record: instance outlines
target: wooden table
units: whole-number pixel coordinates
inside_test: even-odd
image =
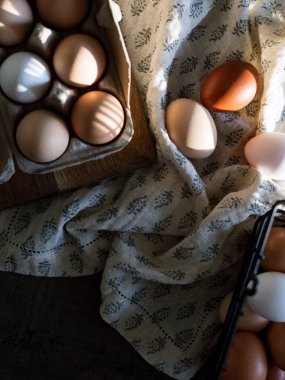
[[[109,155],[102,159],[89,162],[46,174],[26,174],[16,168],[16,172],[8,182],[0,185],[0,209],[8,208],[13,206],[22,204],[29,201],[45,197],[67,190],[75,189],[81,186],[96,183],[103,179],[112,177],[130,172],[136,169],[147,165],[155,161],[156,157],[156,152],[154,142],[148,126],[146,120],[140,101],[139,95],[134,81],[132,81],[131,100],[131,109],[134,125],[134,134],[129,144],[119,152]]]

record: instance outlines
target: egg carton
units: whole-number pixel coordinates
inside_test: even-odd
[[[15,172],[16,165],[25,173],[46,173],[83,163],[92,160],[101,159],[122,149],[131,141],[134,131],[133,121],[130,109],[131,66],[127,51],[120,28],[119,23],[122,17],[120,7],[112,0],[106,0],[94,1],[90,0],[90,10],[87,17],[78,28],[67,31],[59,31],[46,26],[38,17],[32,0],[29,5],[33,6],[35,21],[33,29],[26,41],[15,47],[0,47],[0,65],[10,55],[19,51],[27,51],[36,54],[45,60],[49,67],[52,74],[52,82],[49,90],[45,97],[33,103],[22,104],[11,101],[0,89],[0,183],[7,182]],[[15,129],[21,118],[31,111],[38,109],[48,109],[54,111],[68,121],[73,103],[81,94],[95,90],[101,90],[113,94],[121,103],[124,109],[125,117],[124,125],[118,137],[109,143],[100,145],[92,145],[79,140],[70,127],[70,141],[67,149],[61,157],[49,163],[37,163],[26,158],[19,150],[15,141]],[[64,37],[74,33],[86,33],[97,39],[105,49],[107,57],[107,67],[102,77],[94,84],[85,88],[72,88],[62,82],[54,73],[52,69],[52,54],[59,41]]]
[[[271,209],[257,219],[254,225],[251,236],[251,242],[233,292],[232,298],[225,319],[217,344],[215,347],[215,353],[209,358],[209,377],[206,379],[219,380],[226,366],[226,359],[229,348],[236,330],[239,317],[243,314],[243,309],[246,297],[254,296],[258,288],[258,280],[257,275],[263,272],[260,266],[263,257],[263,253],[272,227],[281,227],[285,228],[285,200],[280,200],[275,203]]]

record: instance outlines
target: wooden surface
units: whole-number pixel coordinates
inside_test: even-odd
[[[0,209],[8,208],[17,205],[33,200],[52,195],[63,191],[77,188],[84,185],[95,183],[103,179],[130,172],[137,168],[145,166],[155,161],[156,155],[153,139],[146,121],[144,113],[141,107],[140,100],[136,87],[133,80],[131,95],[131,109],[134,125],[134,135],[128,145],[120,151],[99,160],[90,161],[84,164],[77,165],[72,167],[46,174],[27,174],[17,169],[16,172],[8,182],[0,185]]]

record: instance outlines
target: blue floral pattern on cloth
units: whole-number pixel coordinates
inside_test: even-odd
[[[285,184],[273,181],[247,165],[243,153],[243,146],[255,133],[285,129],[284,75],[285,63],[285,6],[281,0],[190,0],[117,0],[123,15],[121,26],[147,116],[156,141],[158,159],[156,163],[126,175],[102,181],[98,184],[0,212],[0,270],[40,276],[80,276],[103,271],[101,314],[104,320],[120,332],[150,364],[178,380],[190,379],[204,363],[215,343],[221,327],[217,313],[218,305],[224,296],[234,285],[255,219],[269,209],[275,201],[285,197]],[[209,158],[200,161],[187,159],[169,139],[164,123],[164,111],[167,104],[180,96],[198,100],[202,79],[217,65],[232,60],[244,60],[253,64],[262,76],[263,88],[258,97],[239,112],[212,113],[218,129],[218,142],[216,150]]]

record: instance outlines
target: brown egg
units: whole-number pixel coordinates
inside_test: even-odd
[[[270,271],[285,272],[285,228],[279,227],[272,227],[269,234],[263,253],[264,258],[261,262],[261,267],[266,271]]]
[[[268,364],[268,370],[266,380],[285,380],[285,371],[284,371],[275,365],[276,364],[270,361]]]
[[[285,322],[272,322],[268,327],[266,334],[266,341],[269,354],[274,363],[281,369],[285,372]]]
[[[208,74],[202,84],[200,94],[202,104],[209,109],[215,111],[236,111],[242,109],[253,100],[257,92],[259,78],[257,69],[249,63],[241,61],[230,61],[232,62],[227,62],[219,66]]]
[[[69,133],[66,124],[62,118],[53,112],[42,109],[32,111],[23,117],[19,123],[16,130],[16,140],[19,150],[29,159],[41,163],[46,163],[58,159],[65,151],[69,143]]]
[[[252,310],[245,300],[242,310],[243,314],[238,318],[237,325],[236,327],[237,331],[245,331],[258,332],[265,328],[269,324],[268,320],[257,314]],[[232,292],[226,295],[222,301],[220,305],[219,311],[219,315],[222,322],[224,322],[227,314],[228,310],[232,297]]]
[[[31,8],[29,4],[26,0],[0,0],[0,27],[1,25],[0,34],[0,45],[7,46],[13,46],[19,44],[24,41],[27,36],[30,32],[32,28],[33,24],[33,14]]]
[[[44,23],[53,28],[60,29],[68,29],[73,28],[80,24],[83,20],[87,14],[89,7],[89,1],[87,0],[37,0],[36,4],[39,15]]]
[[[100,42],[94,38],[86,34],[79,33],[70,35],[61,40],[55,50],[53,57],[53,63],[55,71],[59,78],[68,85],[75,87],[87,87],[97,82],[104,72],[106,67],[107,59],[105,51]]]
[[[91,144],[103,144],[108,143],[115,139],[120,133],[124,125],[124,110],[119,100],[115,96],[103,91],[90,91],[81,96],[74,104],[71,114],[71,122],[74,131],[79,138],[84,141]]]
[[[267,359],[264,346],[261,340],[254,333],[248,332],[239,332],[234,335],[231,343],[226,360],[227,368],[221,375],[220,380],[266,380],[267,370]]]

